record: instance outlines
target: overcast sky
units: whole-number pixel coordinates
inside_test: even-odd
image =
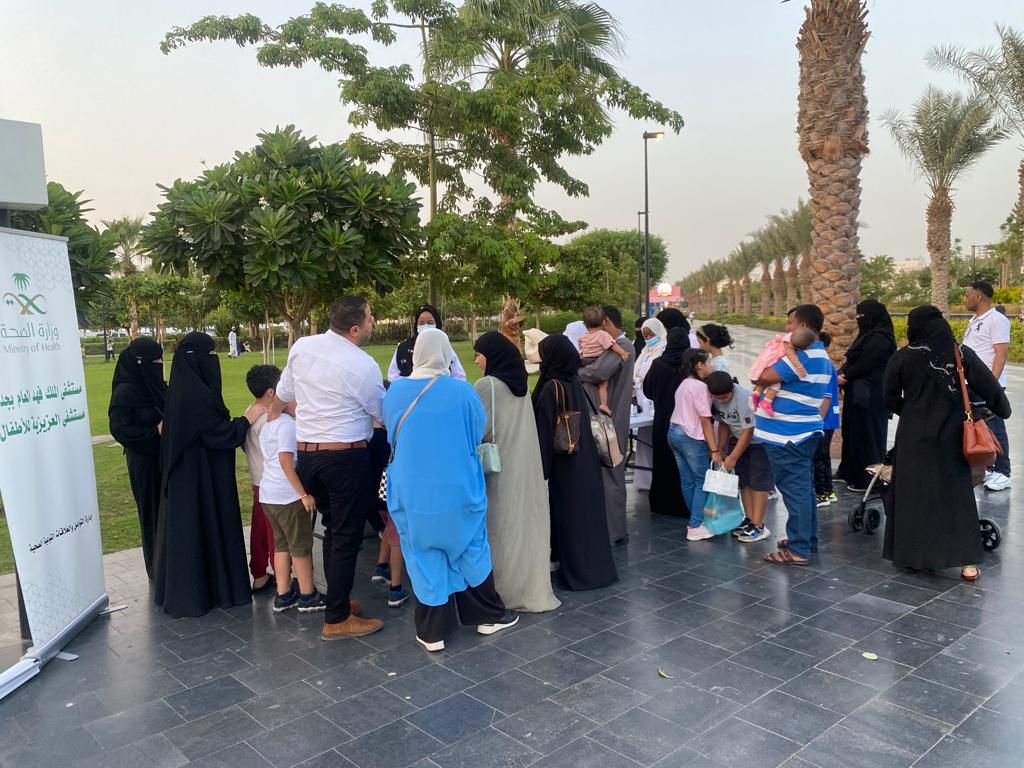
[[[0,117],[43,123],[47,176],[94,199],[94,219],[147,214],[161,200],[155,184],[196,176],[202,165],[227,161],[235,150],[253,146],[257,131],[291,123],[326,142],[345,139],[349,129],[334,77],[318,70],[266,70],[255,65],[254,51],[229,44],[198,44],[164,57],[158,47],[166,30],[209,14],[255,13],[273,25],[311,8],[310,0],[177,0],[171,3],[148,0],[0,0]],[[807,190],[804,166],[797,152],[796,124],[798,69],[795,43],[803,13],[800,1],[780,5],[777,0],[604,0],[604,6],[620,19],[627,41],[620,68],[627,77],[685,116],[686,129],[651,146],[651,227],[668,241],[671,257],[668,277],[674,280],[708,260],[723,257],[770,213],[792,206]],[[928,84],[959,88],[953,77],[930,71],[923,60],[928,47],[944,42],[976,47],[994,44],[996,21],[1024,28],[1024,5],[1018,0],[879,0],[870,3],[869,24],[872,34],[864,60],[871,122],[870,155],[864,162],[861,247],[865,257],[885,252],[897,259],[925,256],[926,188],[898,154],[878,118],[888,108],[907,110]],[[634,228],[643,203],[642,130],[659,128],[619,117],[615,135],[592,156],[568,161],[569,168],[591,185],[589,199],[567,199],[556,189],[542,189],[539,202],[596,227]],[[992,242],[1015,199],[1021,139],[1015,136],[988,155],[957,185],[953,234],[967,244]],[[379,54],[382,63],[413,59],[416,44],[411,40]],[[368,0],[349,0],[349,4],[369,6]]]

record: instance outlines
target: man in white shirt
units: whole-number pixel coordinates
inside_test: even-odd
[[[1006,369],[1011,331],[1011,324],[1007,317],[993,308],[993,289],[990,283],[976,280],[965,292],[965,308],[975,313],[968,324],[962,343],[972,349],[990,369],[1005,391],[1007,385],[1007,374]],[[997,456],[995,464],[986,475],[985,486],[990,492],[1010,489],[1010,461],[1008,436],[1004,420],[996,415],[986,422],[1003,449],[1003,456]]]
[[[298,339],[291,348],[268,419],[275,420],[288,402],[296,401],[297,472],[305,488],[313,495],[324,522],[323,560],[328,587],[323,640],[366,636],[382,628],[381,619],[360,619],[361,604],[350,600],[357,557],[373,492],[369,446],[374,422],[382,422],[383,379],[378,364],[362,349],[372,334],[374,322],[368,303],[360,297],[348,296],[335,300],[330,309],[330,328],[325,333]]]
[[[229,353],[229,357],[235,358],[239,357],[238,336],[237,331],[233,326],[228,335]]]

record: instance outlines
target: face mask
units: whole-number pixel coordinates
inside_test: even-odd
[[[660,341],[659,337],[655,336],[645,341],[645,345],[648,347],[652,347],[656,345]]]
[[[425,324],[421,324],[417,327],[419,331],[423,331],[437,328],[434,323],[427,323]]]

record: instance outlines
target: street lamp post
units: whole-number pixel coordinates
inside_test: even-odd
[[[638,237],[637,244],[638,304],[637,309],[638,317],[646,319],[646,313],[647,309],[643,293],[644,287],[644,269],[643,246],[641,224],[641,217],[645,215],[645,211],[637,211],[638,225],[637,229]]]
[[[665,136],[664,131],[645,131],[643,135],[644,143],[644,261],[643,267],[644,271],[643,305],[642,314],[646,316],[649,308],[650,298],[650,270],[649,247],[649,196],[648,173],[648,141],[652,139],[659,140]]]

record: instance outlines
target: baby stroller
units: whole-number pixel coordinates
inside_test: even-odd
[[[860,502],[848,512],[848,522],[851,529],[855,532],[862,530],[870,536],[881,526],[882,513],[891,502],[891,495],[887,488],[891,482],[893,468],[894,448],[886,454],[884,463],[865,467],[871,479]],[[979,518],[979,531],[984,551],[989,552],[996,550],[1001,542],[1001,530],[996,522],[987,518]],[[880,487],[875,490],[880,480]]]

